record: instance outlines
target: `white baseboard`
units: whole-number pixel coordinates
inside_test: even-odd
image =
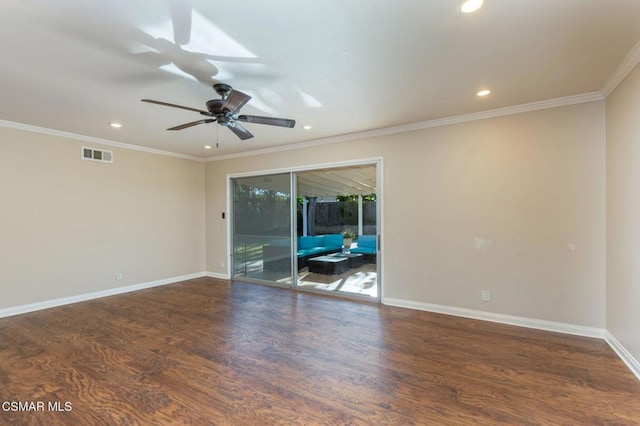
[[[614,351],[634,374],[640,381],[640,362],[633,357],[624,347],[610,332],[606,331],[605,334],[605,340]]]
[[[0,318],[12,316],[35,311],[99,298],[140,290],[148,288],[170,284],[197,278],[205,277],[206,273],[204,272],[197,273],[174,277],[143,283],[123,287],[119,287],[100,291],[62,298],[30,304],[2,309],[0,309]]]
[[[391,298],[383,298],[382,303],[386,305],[426,311],[474,319],[549,331],[582,336],[597,338],[605,340],[636,377],[640,381],[640,364],[609,331],[602,329],[528,318],[453,307]]]
[[[474,319],[543,330],[568,334],[605,339],[606,330],[598,328],[588,327],[528,318],[467,309],[412,301],[400,299],[388,298],[383,298],[382,303],[388,305],[445,314]]]
[[[206,277],[221,279],[227,280],[231,278],[226,274],[223,273],[213,272],[208,271],[204,273]]]

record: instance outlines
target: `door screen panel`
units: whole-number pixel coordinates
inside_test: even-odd
[[[242,277],[288,284],[292,283],[291,264],[291,194],[290,173],[274,175],[239,178],[233,179],[233,277]]]

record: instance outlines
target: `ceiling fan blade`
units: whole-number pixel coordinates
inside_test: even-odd
[[[148,99],[142,99],[141,101],[145,102],[150,103],[166,106],[183,109],[192,111],[197,112],[201,114],[209,116],[213,116],[210,112],[194,108],[164,102]]]
[[[227,127],[242,140],[245,140],[253,137],[253,133],[252,135],[248,130],[238,123],[230,123]]]
[[[168,130],[180,130],[194,126],[200,124],[215,122],[217,120],[214,118],[212,119],[204,119],[191,122],[187,123],[167,129]]]
[[[237,113],[251,98],[251,96],[241,92],[235,90],[231,90],[222,108],[228,110],[232,113]]]
[[[192,30],[192,8],[190,2],[186,2],[178,0],[170,0],[169,5],[172,19],[174,38],[175,45],[185,45],[189,43]]]
[[[280,118],[259,116],[247,115],[240,115],[237,120],[252,123],[263,124],[277,126],[292,128],[295,126],[295,120]]]

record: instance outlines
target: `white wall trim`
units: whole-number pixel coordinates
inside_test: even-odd
[[[235,272],[235,260],[232,251],[233,249],[232,220],[234,213],[232,196],[233,198],[233,190],[231,177],[227,174],[225,183],[226,199],[226,217],[225,221],[226,233],[226,273],[230,278]],[[234,269],[232,273],[232,268]]]
[[[313,140],[242,152],[209,157],[204,160],[207,162],[218,161],[236,158],[295,150],[305,148],[375,137],[455,124],[492,118],[546,109],[604,100],[604,96],[599,92],[588,93],[546,100],[474,113],[432,120],[405,125],[372,130]]]
[[[640,381],[640,362],[633,357],[629,351],[607,330],[598,328],[581,326],[576,325],[508,315],[494,313],[447,306],[392,298],[383,298],[382,303],[386,305],[432,312],[492,322],[548,331],[581,336],[603,339],[613,350],[635,376]]]
[[[208,271],[204,273],[204,276],[212,278],[227,280],[231,278],[230,277],[228,274],[224,273],[214,272]]]
[[[171,284],[192,279],[204,277],[204,272],[190,274],[137,284],[94,292],[40,302],[19,306],[2,309],[0,309],[0,318],[12,316],[21,314],[50,308],[109,296],[136,291],[153,287]]]
[[[634,358],[614,336],[608,331],[606,330],[604,339],[614,351],[634,374],[640,381],[640,362]]]
[[[468,122],[545,109],[560,107],[602,100],[606,98],[599,92],[591,92],[582,94],[540,101],[474,113],[443,118],[398,126],[378,129],[319,139],[288,144],[236,153],[227,154],[203,158],[167,151],[83,135],[4,120],[0,120],[0,126],[33,132],[104,145],[202,162],[208,162],[294,150],[311,147],[376,137]],[[637,51],[629,61],[640,60],[640,42],[632,52]],[[630,72],[633,66],[625,72]]]
[[[377,244],[377,273],[379,278],[378,285],[378,301],[382,302],[385,292],[386,278],[385,274],[386,270],[385,266],[386,258],[384,248],[386,242],[385,229],[385,223],[384,208],[386,201],[384,189],[384,160],[382,156],[378,160],[376,167],[376,174],[377,198],[380,202],[376,201],[377,229],[377,235],[378,239]]]
[[[205,159],[178,153],[151,148],[119,142],[83,135],[67,132],[50,129],[31,125],[4,120],[0,120],[0,126],[37,133],[43,134],[92,143],[132,150],[162,155],[201,162],[205,162]]]
[[[600,90],[600,92],[606,99],[618,86],[635,67],[640,61],[640,40],[636,44],[619,65],[610,77],[606,81]]]
[[[227,175],[227,179],[259,176],[266,175],[306,171],[311,171],[320,169],[368,165],[373,165],[382,162],[383,157],[371,157],[365,158],[323,163],[315,163],[307,165],[295,166],[272,169],[267,169],[245,172],[231,173]]]
[[[530,328],[561,333],[590,337],[604,339],[606,330],[602,329],[549,321],[487,312],[427,303],[417,302],[407,300],[390,298],[384,298],[382,303],[387,305],[420,310],[474,319]]]

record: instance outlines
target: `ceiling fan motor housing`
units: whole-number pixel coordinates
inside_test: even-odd
[[[229,93],[233,90],[231,86],[226,84],[220,83],[218,83],[213,85],[214,90],[222,97],[222,100],[226,100],[227,97]]]
[[[225,103],[225,100],[221,99],[213,99],[206,102],[206,106],[208,111],[213,114],[216,115],[223,113],[223,109],[222,108]]]

